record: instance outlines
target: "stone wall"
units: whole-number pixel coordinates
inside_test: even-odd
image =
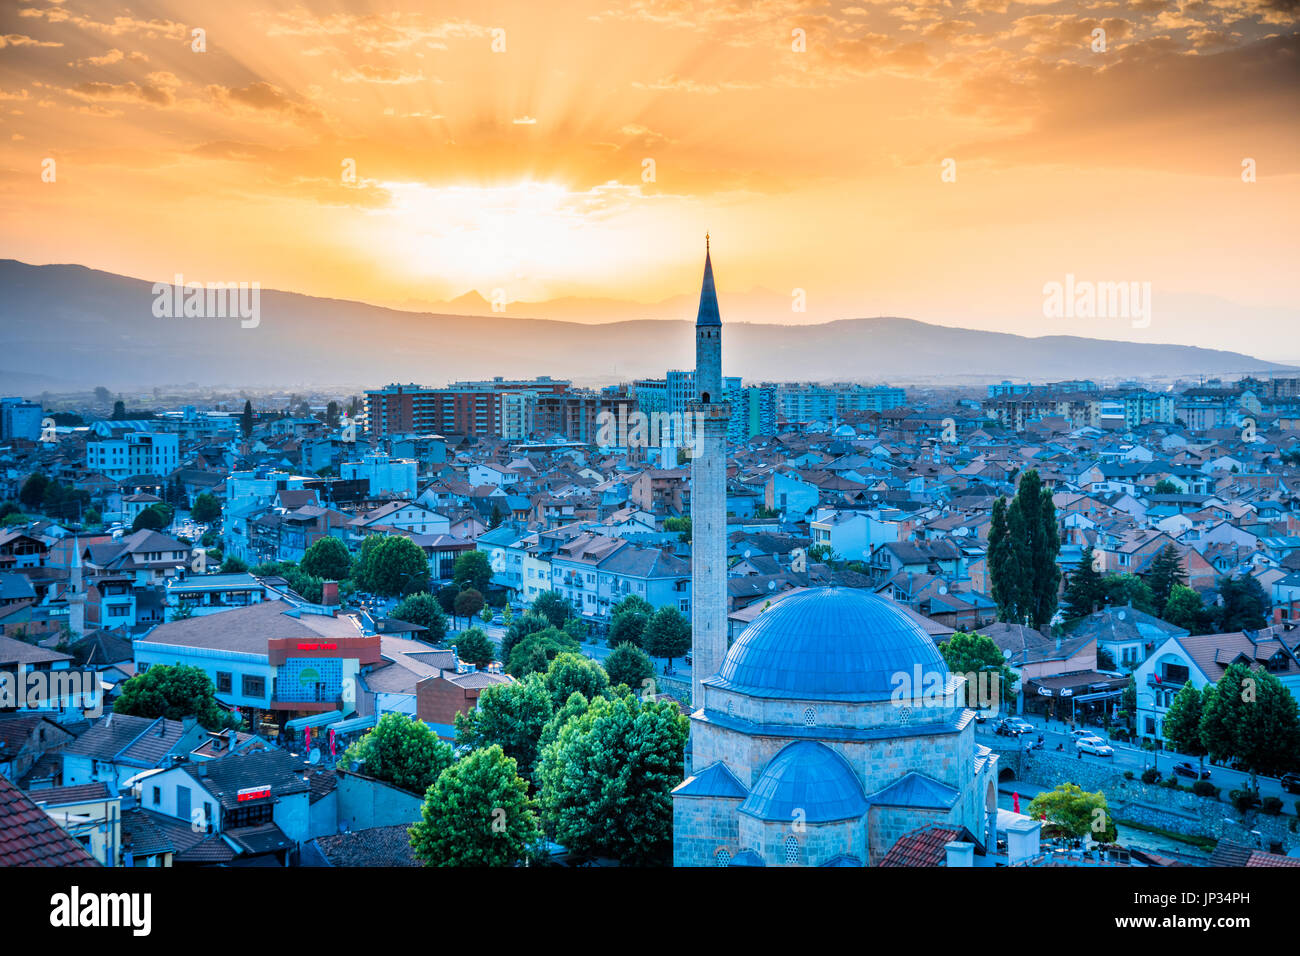
[[[1064,781],[1075,783],[1088,792],[1102,790],[1115,817],[1184,834],[1223,839],[1258,847],[1261,843],[1250,831],[1260,832],[1263,850],[1280,843],[1283,853],[1300,846],[1300,834],[1290,830],[1294,817],[1268,815],[1258,811],[1241,814],[1227,801],[1228,789],[1224,789],[1219,800],[1126,778],[1111,765],[1048,751],[1023,752],[1009,749],[1001,752],[1000,766],[1015,770],[1016,779],[1050,788]]]

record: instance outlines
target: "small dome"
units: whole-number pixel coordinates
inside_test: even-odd
[[[811,741],[801,741],[787,746],[774,757],[755,783],[749,795],[740,805],[739,811],[765,821],[823,823],[858,818],[867,811],[867,803],[853,770],[841,755],[823,744]]]
[[[710,685],[757,697],[809,700],[880,701],[891,699],[899,673],[915,683],[919,665],[921,685],[912,689],[918,695],[937,678],[946,685],[947,666],[927,632],[897,604],[859,589],[818,588],[780,600],[758,616],[732,645],[718,674],[705,680]]]

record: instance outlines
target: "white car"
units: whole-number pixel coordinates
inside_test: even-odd
[[[1098,756],[1114,756],[1114,751],[1112,747],[1095,737],[1084,737],[1076,740],[1076,744],[1077,751],[1091,753]]]

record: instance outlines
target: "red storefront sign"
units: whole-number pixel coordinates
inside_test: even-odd
[[[237,793],[237,802],[244,802],[257,799],[261,799],[270,797],[272,791],[271,786],[267,785],[240,789]]]

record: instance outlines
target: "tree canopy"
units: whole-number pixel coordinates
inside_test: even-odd
[[[670,667],[672,658],[684,655],[690,650],[692,637],[690,623],[675,607],[665,606],[656,611],[647,624],[643,633],[643,648],[650,656],[669,658]]]
[[[646,686],[645,681],[653,681],[655,670],[653,662],[645,652],[632,643],[619,643],[605,660],[605,667],[611,685],[624,684],[634,691],[639,692]]]
[[[492,575],[492,571],[488,555],[484,552],[475,550],[464,552],[457,557],[453,567],[453,580],[457,587],[464,589],[471,588],[481,593],[486,592],[490,585]]]
[[[511,866],[520,860],[541,834],[526,782],[518,776],[516,760],[505,755],[501,746],[492,745],[469,753],[444,771],[426,793],[420,820],[409,829],[411,845],[418,859],[426,866],[453,867]]]
[[[448,622],[447,616],[435,597],[427,592],[418,592],[402,599],[390,613],[390,617],[428,629],[421,638],[433,644],[441,644],[446,638]]]
[[[359,771],[367,776],[381,780],[413,793],[423,794],[453,761],[453,751],[449,745],[439,740],[426,723],[399,713],[385,713],[374,728],[346,749],[339,765],[349,769],[354,761],[360,763]]]
[[[343,541],[333,536],[326,536],[319,539],[307,548],[300,563],[300,567],[306,573],[324,580],[341,581],[351,576],[352,556]]]
[[[491,685],[483,689],[475,709],[455,715],[456,747],[476,749],[498,744],[508,756],[516,760],[522,773],[527,777],[533,773],[539,754],[539,742],[543,731],[554,714],[551,693],[542,674],[530,674],[523,680],[511,683]]]
[[[358,587],[366,591],[385,596],[401,596],[415,592],[428,590],[430,570],[427,558],[423,550],[410,539],[400,535],[381,536],[372,534],[363,541],[357,563],[354,580]]]
[[[994,600],[998,604],[1000,620],[1041,628],[1049,624],[1056,611],[1060,571],[1056,562],[1060,547],[1060,535],[1050,489],[1043,487],[1037,470],[1028,469],[1020,477],[1016,494],[1008,505],[1001,497],[994,503],[987,560]]]
[[[495,658],[495,648],[486,633],[478,627],[472,627],[459,634],[453,642],[460,660],[480,668],[487,667]]]
[[[616,698],[596,698],[584,712],[572,716],[544,749],[539,766],[540,806],[558,841],[580,856],[611,856],[631,866],[666,865],[671,861],[672,835],[672,788],[681,782],[688,721],[673,702],[644,701],[630,695]]]
[[[130,678],[122,685],[120,695],[114,703],[114,713],[153,718],[163,717],[174,721],[193,715],[203,727],[214,731],[237,727],[242,723],[218,705],[212,681],[202,669],[193,666],[155,664],[143,673]]]
[[[1109,810],[1104,792],[1086,792],[1075,783],[1062,783],[1052,790],[1039,793],[1029,804],[1028,811],[1030,816],[1037,818],[1045,814],[1047,822],[1069,836],[1078,837],[1089,835],[1098,842],[1113,843],[1117,838],[1117,831]]]

